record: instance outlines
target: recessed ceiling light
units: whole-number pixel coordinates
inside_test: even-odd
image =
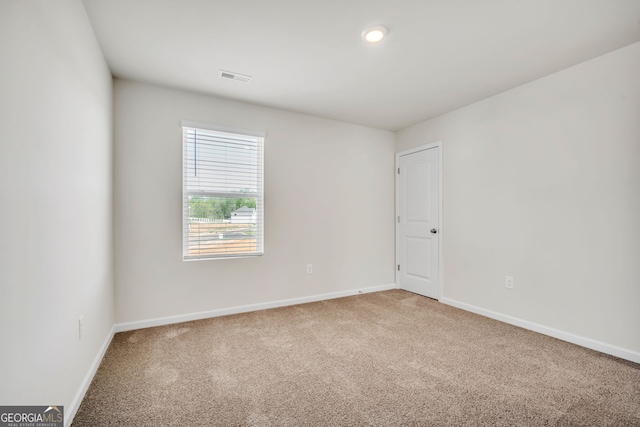
[[[376,25],[365,29],[362,33],[362,38],[369,43],[378,43],[387,35],[388,31],[386,27],[380,25]]]

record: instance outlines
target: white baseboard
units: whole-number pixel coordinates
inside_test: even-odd
[[[65,410],[65,414],[64,427],[70,427],[71,424],[88,389],[99,366],[110,344],[115,333],[115,325],[112,327],[105,340],[83,380],[79,389],[73,399],[69,408]]]
[[[130,322],[120,323],[114,325],[115,333],[184,322],[228,315],[262,310],[293,305],[326,300],[356,295],[393,289],[397,289],[397,285],[391,284],[336,292],[282,300],[233,307],[173,316]]]
[[[630,350],[566,332],[521,319],[471,305],[447,298],[441,298],[439,302],[464,310],[520,327],[546,335],[584,347],[631,361],[636,363],[640,363],[640,353]]]
[[[114,324],[93,362],[71,404],[65,415],[65,427],[70,427],[72,422],[115,333],[151,327],[221,316],[320,301],[399,288],[395,284],[391,284],[309,296],[234,307],[140,321]],[[637,363],[640,363],[640,353],[569,333],[503,314],[447,298],[441,298],[439,302],[458,308],[559,339]]]
[[[64,427],[70,427],[73,420],[103,358],[113,338],[115,333],[145,328],[227,315],[261,310],[319,301],[393,289],[398,287],[394,284],[349,290],[310,296],[256,304],[246,305],[208,311],[133,322],[114,324],[94,360],[70,406],[65,412]]]

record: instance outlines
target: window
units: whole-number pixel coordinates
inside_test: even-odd
[[[219,127],[183,121],[183,260],[255,256],[263,255],[263,151],[264,135],[251,132],[233,133]]]

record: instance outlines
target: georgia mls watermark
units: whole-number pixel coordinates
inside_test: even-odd
[[[64,410],[63,406],[0,406],[0,427],[63,427],[64,415]]]

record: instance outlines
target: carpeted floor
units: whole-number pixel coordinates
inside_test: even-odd
[[[116,334],[73,422],[73,426],[444,426],[640,426],[640,365],[629,362],[457,309],[404,291],[393,290],[339,299],[216,318]]]

